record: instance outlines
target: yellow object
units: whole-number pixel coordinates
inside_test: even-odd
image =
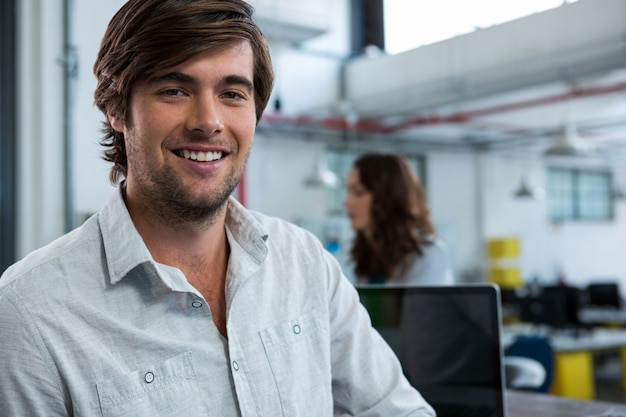
[[[520,253],[520,248],[519,239],[512,237],[496,238],[487,240],[487,252],[489,264],[488,276],[488,280],[504,289],[514,289],[523,285],[523,281],[519,266],[519,262],[518,257]]]
[[[488,242],[488,256],[490,259],[509,258],[515,258],[519,256],[520,252],[519,243],[518,239],[514,238],[501,238],[497,239],[490,239]]]
[[[507,289],[513,289],[518,287],[522,285],[523,283],[521,275],[519,268],[505,268],[493,267],[488,270],[489,276],[489,281],[496,284],[502,288]]]
[[[554,395],[562,396],[577,399],[590,400],[595,398],[595,385],[593,371],[593,360],[591,351],[580,351],[578,352],[559,352],[555,353],[555,363],[553,380],[550,393]]]

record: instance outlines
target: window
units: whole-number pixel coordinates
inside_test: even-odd
[[[335,215],[344,215],[343,201],[345,200],[346,194],[344,183],[355,159],[362,154],[362,152],[338,150],[331,150],[327,152],[328,167],[332,171],[339,177],[341,186],[335,189],[328,190],[328,214]],[[425,189],[426,188],[425,179],[426,170],[425,167],[425,158],[420,155],[404,155],[410,163],[412,167],[417,174]]]
[[[563,168],[550,168],[548,172],[548,197],[549,217],[551,221],[559,222],[571,220],[596,221],[613,220],[612,176],[610,172],[603,171],[583,170]]]
[[[572,3],[578,0],[510,0],[506,1],[496,0],[449,0],[427,1],[403,0],[384,0],[384,34],[385,50],[389,53],[394,54],[471,32],[479,28],[484,28],[509,21],[560,6],[566,3]]]

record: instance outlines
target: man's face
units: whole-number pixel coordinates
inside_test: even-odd
[[[137,83],[132,90],[127,121],[109,114],[113,128],[124,133],[128,160],[126,183],[128,197],[173,222],[205,220],[217,214],[243,175],[254,135],[256,123],[253,78],[253,54],[248,41],[241,41],[222,51],[198,56],[176,67],[160,71],[152,78]]]

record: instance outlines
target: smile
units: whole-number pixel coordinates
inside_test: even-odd
[[[223,154],[221,151],[217,152],[208,152],[194,151],[184,150],[178,153],[178,155],[187,159],[203,162],[208,162],[216,160],[221,159]]]

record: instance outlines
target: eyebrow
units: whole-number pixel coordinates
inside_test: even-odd
[[[156,84],[171,81],[181,82],[187,84],[198,84],[197,78],[191,75],[175,71],[154,77],[147,81],[151,84]],[[222,86],[233,85],[238,85],[243,87],[250,92],[253,91],[253,82],[244,76],[234,75],[228,75],[219,80],[218,84]]]
[[[148,83],[152,84],[156,84],[169,81],[174,81],[186,83],[191,84],[196,82],[196,78],[187,74],[179,72],[170,72],[161,75],[155,76],[149,79],[148,78]]]
[[[253,90],[253,82],[247,78],[242,76],[234,75],[224,77],[219,84],[228,85],[238,85],[243,87],[250,92],[254,91]]]

